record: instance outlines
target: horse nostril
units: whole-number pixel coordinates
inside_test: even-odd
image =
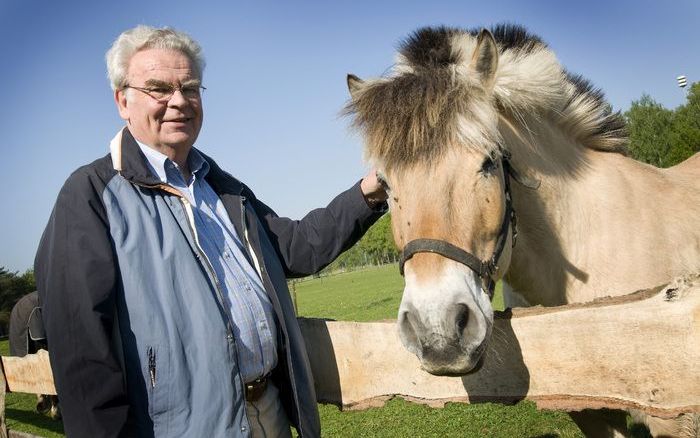
[[[469,319],[469,308],[465,305],[458,305],[458,309],[456,315],[456,324],[457,332],[460,336],[464,332],[467,326]]]
[[[408,345],[417,346],[418,344],[418,339],[416,331],[416,323],[415,318],[409,311],[405,311],[399,314],[399,322],[400,332]]]

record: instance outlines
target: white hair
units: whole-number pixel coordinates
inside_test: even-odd
[[[112,89],[116,91],[126,86],[129,63],[134,54],[142,50],[151,48],[175,50],[181,52],[191,59],[200,78],[202,77],[205,64],[201,46],[187,34],[168,27],[156,28],[144,25],[139,25],[121,33],[114,42],[106,54],[107,73]]]

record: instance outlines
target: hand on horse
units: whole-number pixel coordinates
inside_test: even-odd
[[[378,178],[376,169],[372,168],[369,172],[361,181],[361,190],[368,205],[372,208],[374,208],[385,201],[388,197],[385,184]]]

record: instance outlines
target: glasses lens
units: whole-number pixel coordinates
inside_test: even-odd
[[[181,89],[182,93],[186,98],[191,99],[195,99],[200,97],[200,87],[198,86],[186,86]]]

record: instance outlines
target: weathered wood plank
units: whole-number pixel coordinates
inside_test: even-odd
[[[2,356],[2,363],[8,388],[10,392],[19,392],[26,393],[55,395],[56,391],[51,370],[48,353],[46,350],[40,350],[35,354],[30,354],[22,358],[6,356]]]
[[[470,402],[489,401],[509,403],[524,399],[534,400],[540,408],[574,410],[593,408],[637,408],[659,417],[672,417],[685,412],[700,412],[700,279],[696,276],[678,281],[667,287],[594,303],[553,308],[532,308],[497,315],[491,343],[482,367],[478,371],[463,377],[435,377],[421,370],[417,358],[405,350],[399,341],[395,322],[361,323],[300,319],[309,354],[319,400],[348,408],[362,408],[381,405],[389,398],[398,395],[413,401],[439,406],[448,401]]]
[[[8,438],[42,438],[40,436],[24,432],[9,430],[8,434]]]

